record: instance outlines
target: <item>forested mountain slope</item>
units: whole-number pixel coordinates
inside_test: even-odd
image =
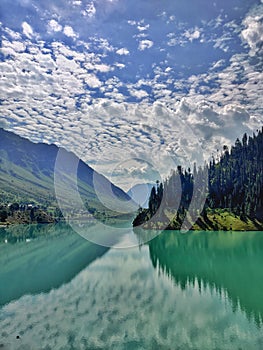
[[[193,211],[189,214],[188,209],[193,200],[198,202],[198,198],[205,195],[201,191],[206,191],[206,200],[203,206],[196,206],[194,214],[199,214],[199,219],[196,224],[192,223],[194,228],[199,229],[261,229],[263,221],[263,128],[257,134],[249,137],[245,133],[241,142],[238,138],[230,151],[227,146],[223,146],[222,153],[217,160],[213,158],[209,165],[196,169],[195,164],[192,173],[190,169],[184,171],[180,165],[163,183],[157,185],[157,190],[153,187],[149,201],[149,205],[148,209],[141,209],[133,222],[134,226],[143,225],[149,228],[158,228],[179,229],[185,218],[191,222],[191,218]],[[195,194],[195,198],[193,198],[193,190],[197,183],[200,185],[200,193]],[[176,211],[176,216],[173,216],[171,208],[179,208]],[[150,224],[146,223],[151,220]]]

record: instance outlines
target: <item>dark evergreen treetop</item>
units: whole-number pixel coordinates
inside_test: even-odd
[[[163,184],[157,184],[157,191],[154,186],[149,199],[149,209],[140,212],[134,222],[135,226],[148,220],[157,213],[158,220],[162,219],[165,209],[175,208],[177,213],[177,220],[180,224],[183,221],[192,199],[195,183],[202,180],[205,170],[208,174],[207,197],[203,212],[205,216],[207,208],[218,209],[216,208],[226,209],[244,218],[246,217],[263,221],[263,128],[251,137],[244,134],[241,142],[238,138],[230,150],[225,144],[222,148],[222,153],[217,162],[213,157],[208,166],[196,168],[195,163],[192,174],[190,169],[184,171],[182,167],[178,166],[176,171],[172,171],[171,175],[165,180]]]

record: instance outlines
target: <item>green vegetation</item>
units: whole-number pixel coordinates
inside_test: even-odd
[[[196,169],[195,164],[192,174],[191,169],[184,170],[179,165],[176,171],[172,172],[169,178],[165,180],[163,184],[158,182],[151,192],[148,209],[140,208],[137,217],[133,220],[133,225],[149,229],[180,229],[183,222],[188,222],[193,230],[262,230],[263,226],[263,129],[249,138],[245,134],[240,142],[238,138],[230,152],[227,146],[223,146],[223,151],[216,161],[214,157],[209,165]],[[203,206],[202,198],[207,198]],[[198,217],[197,222],[193,219]]]
[[[191,229],[196,230],[203,230],[216,231],[220,230],[227,231],[250,231],[263,230],[263,224],[257,219],[252,219],[248,217],[241,217],[236,214],[225,209],[216,209],[214,210],[208,209],[206,215],[201,215]]]
[[[57,208],[51,212],[51,209],[47,210],[40,207],[29,204],[22,204],[14,203],[7,206],[2,204],[0,207],[0,225],[6,225],[20,223],[20,224],[43,223],[52,223],[57,221],[61,219],[61,217]]]
[[[242,143],[238,138],[230,153],[226,146],[223,147],[223,153],[217,163],[213,160],[210,164],[209,169],[209,193],[207,206],[213,208],[228,208],[233,212],[242,217],[246,217],[262,219],[263,217],[263,128],[258,134],[248,138],[245,133],[242,139]]]
[[[0,224],[31,223],[47,223],[60,221],[63,217],[58,205],[54,186],[54,172],[58,151],[63,159],[62,169],[63,173],[60,184],[63,188],[63,198],[66,208],[66,218],[81,219],[90,219],[95,218],[102,221],[118,217],[120,213],[109,210],[102,202],[101,198],[106,199],[106,203],[114,203],[116,197],[124,203],[131,198],[119,188],[110,183],[106,178],[96,172],[72,153],[53,145],[41,144],[35,144],[26,139],[0,128]],[[73,173],[72,164],[78,164],[77,173],[77,178],[78,192],[83,201],[84,205],[82,209],[77,206],[72,197],[72,189],[74,186],[72,180],[76,174]],[[96,174],[97,183],[95,192],[93,181],[94,174]],[[19,207],[12,208],[14,203]],[[100,198],[96,195],[99,191]],[[112,195],[111,191],[116,195]]]

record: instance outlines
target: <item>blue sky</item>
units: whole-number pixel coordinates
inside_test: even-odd
[[[244,132],[251,132],[262,126],[263,86],[262,60],[263,54],[263,2],[259,0],[196,1],[144,0],[139,1],[117,0],[59,0],[53,1],[1,0],[0,9],[1,51],[0,55],[1,77],[0,99],[1,103],[0,122],[4,127],[32,140],[58,144],[73,151],[117,184],[127,189],[133,184],[155,178],[157,173],[165,175],[178,163],[186,164],[207,159],[225,144],[229,145]]]

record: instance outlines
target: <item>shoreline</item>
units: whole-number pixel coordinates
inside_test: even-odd
[[[263,223],[257,222],[261,226],[257,227],[250,227],[238,228],[232,227],[231,229],[221,228],[223,227],[213,228],[214,227],[201,228],[197,223],[200,218],[199,218],[187,232],[259,232],[263,231]],[[25,223],[21,222],[3,223],[5,224],[0,223],[0,228],[13,228],[17,226],[23,227],[28,227],[32,225],[36,225],[42,227],[40,226],[58,225],[62,223],[67,224],[67,220],[58,220],[60,221],[49,222],[45,222],[37,223],[39,222]],[[146,222],[141,225],[132,227],[133,230],[156,231],[172,231],[185,232],[178,227],[174,227],[169,224],[165,228],[157,227],[150,227]]]
[[[185,218],[191,226],[190,231],[205,231],[209,232],[216,231],[229,231],[227,232],[235,231],[239,232],[250,231],[263,231],[263,222],[259,219],[247,217],[243,218],[233,213],[226,209],[219,209],[211,210],[211,209],[206,212],[206,215],[200,215],[194,223],[189,216]],[[145,221],[145,216],[141,221],[137,222],[139,224],[134,226],[134,228],[139,227],[143,229],[168,230],[181,230],[182,220],[176,220],[173,215],[166,211],[164,218],[155,218],[154,222]]]

